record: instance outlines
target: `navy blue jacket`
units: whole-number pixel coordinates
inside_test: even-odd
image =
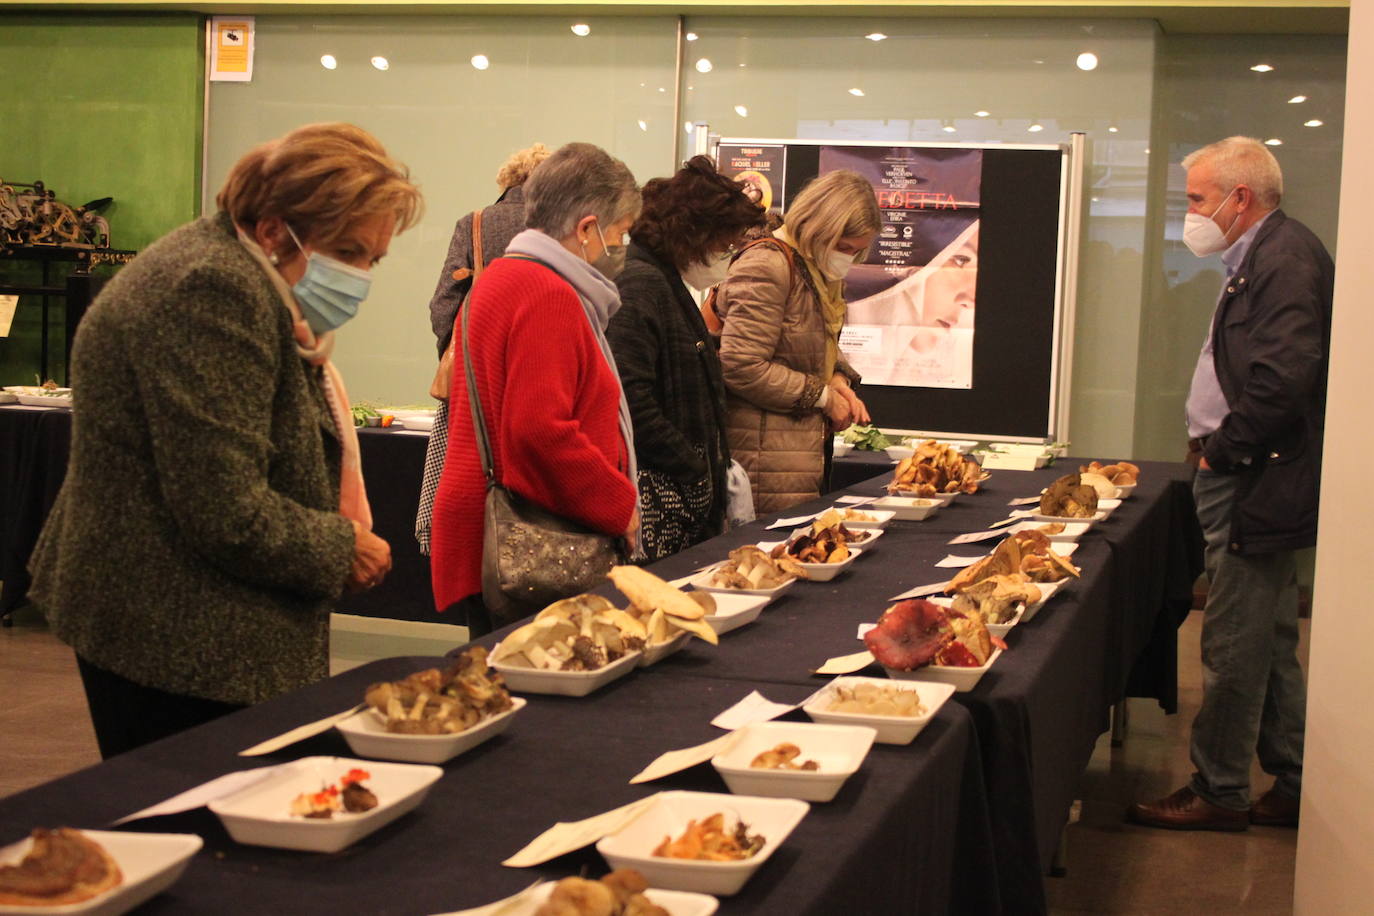
[[[1219,473],[1240,475],[1231,518],[1230,550],[1252,555],[1315,545],[1335,265],[1322,244],[1306,226],[1276,209],[1262,225],[1237,272],[1229,279],[1213,321],[1214,356],[1218,380],[1230,410],[1221,427],[1207,439],[1203,452],[1209,465]]]

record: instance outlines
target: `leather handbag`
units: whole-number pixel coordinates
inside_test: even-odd
[[[481,572],[483,601],[498,627],[536,612],[554,601],[586,591],[603,582],[610,568],[621,561],[620,539],[596,532],[538,506],[502,485],[495,477],[493,455],[477,388],[468,336],[468,308],[459,312],[464,365],[473,429],[487,484],[485,501]]]
[[[452,277],[454,281],[460,283],[471,278],[463,303],[464,307],[473,285],[484,268],[482,241],[482,211],[476,209],[473,213],[471,262],[473,269],[461,268],[454,271]],[[429,390],[430,396],[440,401],[448,401],[454,367],[455,335],[451,334],[449,343],[441,357]]]

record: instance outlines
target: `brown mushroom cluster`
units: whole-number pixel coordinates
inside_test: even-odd
[[[988,476],[977,462],[964,456],[956,449],[932,440],[926,440],[917,446],[913,455],[898,464],[892,481],[887,485],[888,493],[926,498],[948,493],[974,493]]]

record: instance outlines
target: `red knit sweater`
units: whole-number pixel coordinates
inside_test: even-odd
[[[629,525],[637,494],[627,475],[627,453],[618,426],[619,383],[603,356],[574,289],[549,268],[523,259],[503,258],[493,261],[472,291],[469,334],[474,368],[499,481],[522,496],[551,511],[613,536],[623,534]],[[450,393],[449,434],[444,470],[434,500],[431,552],[432,581],[438,610],[481,590],[480,578],[485,481],[473,432],[461,349],[457,350]]]

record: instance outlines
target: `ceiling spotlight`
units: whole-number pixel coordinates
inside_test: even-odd
[[[1028,128],[1028,132],[1040,132],[1044,129],[1042,125],[1038,123],[1032,123]]]
[[[864,92],[861,88],[856,87],[848,89],[848,93],[856,97],[862,97],[866,94]]]
[[[1324,122],[1318,119],[1312,119],[1304,122],[1304,127],[1318,127],[1323,126]]]
[[[1299,104],[1307,101],[1307,96],[1303,95],[1296,95],[1288,100],[1288,104]]]
[[[952,124],[945,124],[942,129],[944,132],[951,133],[956,132],[957,128]]]
[[[378,56],[371,57],[371,63],[373,67],[380,71],[385,71],[389,69],[389,62],[386,57]]]
[[[487,56],[482,54],[477,54],[472,57],[470,62],[473,67],[478,70],[486,70],[490,67],[490,62]]]
[[[337,60],[333,55],[329,54],[321,55],[320,62],[325,69],[332,70],[336,69],[337,65]]]
[[[713,68],[713,64],[709,59],[701,58],[696,61],[695,68],[698,72],[705,74],[711,72]]]
[[[1266,63],[1261,63],[1248,68],[1253,71],[1263,73],[1271,72],[1276,68]]]
[[[641,119],[637,121],[638,128],[642,131],[647,131],[648,124],[645,120]]]
[[[1077,55],[1076,64],[1079,69],[1085,71],[1089,71],[1093,70],[1098,66],[1099,60],[1096,54],[1089,52],[1084,52]]]
[[[666,93],[666,87],[658,87],[658,92],[662,93]]]
[[[1107,129],[1109,133],[1117,133],[1120,129],[1115,125],[1110,125]]]
[[[1091,197],[1091,202],[1100,202],[1100,198],[1098,197]]]
[[[684,38],[688,41],[695,41],[698,39],[698,35],[694,32],[687,32]]]
[[[1283,144],[1283,141],[1279,138],[1269,138],[1264,141],[1265,145],[1275,146],[1279,146]]]
[[[975,117],[984,118],[989,117],[990,113],[985,110],[980,110],[975,112],[974,113]]]
[[[886,34],[879,32],[874,32],[863,36],[870,41],[877,42],[884,40],[888,37]]]
[[[685,131],[690,134],[693,130],[694,124],[690,121],[684,122]]]
[[[748,117],[748,110],[746,106],[742,105],[734,105],[734,110],[738,116],[743,117]]]
[[[570,28],[574,34],[580,37],[585,37],[589,35],[591,30],[590,25],[583,23],[572,24]]]

